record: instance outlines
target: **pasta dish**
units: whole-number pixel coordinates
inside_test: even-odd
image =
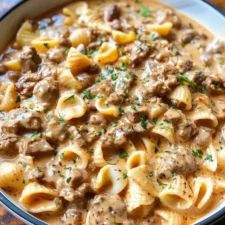
[[[224,201],[225,189],[225,42],[215,37],[201,25],[189,18],[155,1],[139,0],[92,0],[75,2],[35,20],[25,20],[17,32],[15,39],[0,55],[0,188],[8,193],[21,207],[49,224],[74,225],[189,225],[211,212]]]

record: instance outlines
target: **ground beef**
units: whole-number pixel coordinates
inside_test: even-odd
[[[53,65],[49,64],[42,64],[39,69],[37,73],[28,72],[23,74],[22,75],[19,79],[16,84],[17,89],[20,94],[25,96],[28,97],[32,95],[34,87],[39,81],[47,77],[49,77],[56,78],[57,72],[56,68]]]
[[[30,138],[26,138],[26,137],[20,140],[18,144],[19,146],[19,152],[25,155],[37,155],[41,153],[49,152],[54,151],[54,148],[47,142],[45,138],[41,137],[41,135],[39,134],[37,134],[36,137],[32,137],[32,134]]]
[[[115,222],[117,221],[122,225],[128,225],[127,212],[125,203],[122,200],[119,195],[107,194],[100,194],[95,197],[90,206],[87,217],[87,224],[92,225],[100,224],[104,224],[106,220],[109,224],[115,225],[119,223]]]
[[[23,74],[18,80],[16,83],[16,87],[19,93],[24,96],[29,97],[32,95],[33,89],[37,82],[41,80],[40,76],[34,73],[30,72]]]
[[[180,38],[180,42],[183,44],[187,44],[194,40],[195,38],[198,34],[195,30],[191,29],[185,29],[182,33]]]
[[[194,173],[198,170],[198,166],[196,161],[194,157],[190,155],[187,151],[179,152],[165,152],[161,154],[157,162],[156,171],[158,177],[161,178],[170,178],[172,177],[174,173],[186,176],[190,175]]]
[[[135,41],[133,46],[132,47],[130,58],[133,65],[136,66],[138,65],[146,59],[150,54],[152,49],[151,45],[150,45],[146,42],[139,41]]]
[[[22,72],[24,73],[29,71],[33,72],[37,71],[38,67],[41,62],[41,60],[40,56],[39,56],[34,48],[27,46],[25,46],[22,51],[20,55],[20,58],[22,66]]]
[[[15,145],[18,140],[19,139],[17,135],[14,134],[1,131],[0,134],[0,152],[5,151],[7,151],[15,148]]]
[[[117,5],[114,4],[109,6],[104,10],[104,17],[105,21],[108,21],[109,22],[119,18],[121,14],[121,10],[120,9]]]
[[[40,113],[33,111],[29,111],[25,109],[21,108],[20,108],[10,111],[9,115],[8,120],[3,123],[2,129],[3,129],[6,131],[13,133],[20,133],[24,131],[28,131],[37,130],[41,129],[42,125],[42,121]]]
[[[58,117],[57,117],[53,115],[48,115],[49,120],[46,125],[45,130],[45,135],[48,141],[53,142],[61,142],[65,140],[68,136],[68,128],[66,124],[59,121]]]
[[[179,110],[175,110],[177,109],[170,108],[164,115],[166,120],[170,121],[174,124],[178,123],[182,118],[182,112]]]
[[[209,144],[210,144],[213,131],[212,129],[205,127],[199,127],[198,129],[198,133],[195,138],[194,141],[197,145],[204,148],[205,147],[209,146]]]
[[[28,172],[28,176],[27,177],[29,181],[34,182],[32,181],[37,181],[42,180],[43,176],[44,176],[44,172],[38,167],[32,169]]]
[[[107,99],[107,101],[109,104],[118,105],[122,103],[123,103],[125,95],[126,94],[122,91],[118,91],[120,92],[115,92],[111,93]]]
[[[70,127],[69,132],[70,130],[72,140],[73,139],[76,140],[77,144],[82,147],[85,147],[90,144],[97,140],[101,136],[104,131],[102,128],[97,125],[79,125],[76,127]]]
[[[17,82],[19,79],[21,75],[21,73],[17,71],[9,71],[8,70],[7,75],[10,81],[15,82]]]
[[[36,84],[34,88],[33,93],[43,104],[46,108],[53,105],[56,101],[58,99],[59,93],[58,83],[56,81],[53,77],[48,77],[40,81]]]
[[[55,63],[59,63],[63,61],[65,57],[65,51],[64,49],[54,48],[52,50],[51,48],[48,52],[48,56],[49,60],[50,60]]]
[[[140,119],[144,117],[148,117],[148,110],[147,106],[139,106],[134,109],[132,109],[130,108],[126,113],[128,119],[131,123],[135,123],[140,122]]]
[[[5,74],[7,70],[5,66],[2,64],[4,63],[0,63],[0,75],[1,75]]]
[[[77,76],[76,77],[77,79],[80,83],[82,88],[80,89],[85,89],[91,86],[95,81],[95,76],[92,74],[86,73],[82,73]]]
[[[74,208],[70,208],[72,209],[68,209],[65,213],[61,221],[60,220],[60,225],[82,225],[82,210],[80,209]]]
[[[100,126],[101,128],[105,128],[107,124],[107,121],[104,116],[100,113],[94,113],[90,115],[89,122],[90,124]]]
[[[173,26],[177,28],[180,28],[182,24],[182,22],[180,18],[178,16],[174,11],[175,10],[169,9],[164,9],[162,10],[158,10],[156,16],[157,23],[161,24],[165,22],[169,22],[168,21],[172,22]]]

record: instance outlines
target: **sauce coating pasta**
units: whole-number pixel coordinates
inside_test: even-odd
[[[0,56],[0,186],[26,210],[50,224],[77,225],[190,225],[214,209],[225,200],[225,178],[224,174],[225,152],[225,42],[218,39],[196,22],[155,1],[139,0],[114,1],[110,0],[91,0],[89,1],[75,1],[41,19],[33,21],[27,19],[21,26],[13,43]]]

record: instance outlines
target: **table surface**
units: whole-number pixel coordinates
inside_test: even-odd
[[[0,205],[0,225],[6,225],[4,224],[11,225],[25,225],[25,224],[16,218],[7,211],[4,207]],[[0,0],[0,16],[3,14],[20,0]],[[225,12],[225,0],[209,0],[219,8],[224,10]],[[220,222],[222,223],[218,223],[218,225],[223,225],[225,224],[225,220],[224,220]]]

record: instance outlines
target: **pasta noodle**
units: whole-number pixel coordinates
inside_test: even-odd
[[[56,113],[58,117],[63,117],[64,120],[70,120],[74,118],[78,118],[83,116],[86,112],[87,108],[86,104],[81,97],[76,94],[73,92],[69,92],[63,94],[58,101],[56,109]]]
[[[154,198],[145,191],[142,190],[141,187],[132,180],[130,179],[128,184],[128,188],[126,194],[125,199],[127,206],[128,213],[134,216],[142,217],[146,217],[149,213],[153,206],[154,202]]]
[[[119,193],[126,187],[127,183],[127,179],[124,179],[123,173],[119,167],[114,165],[107,165],[102,168],[101,169],[98,174],[95,183],[95,188],[98,192],[99,190],[104,188],[105,191],[110,193],[113,194],[117,194]]]
[[[134,41],[135,39],[135,32],[133,31],[128,32],[130,33],[124,33],[120,31],[112,31],[112,36],[115,41],[119,44],[127,44]]]
[[[95,55],[95,60],[97,63],[104,64],[115,63],[113,62],[117,61],[118,57],[119,57],[117,49],[115,45],[110,43],[104,42],[99,49],[96,56]]]
[[[0,85],[0,111],[8,111],[17,107],[17,94],[15,86],[13,83],[9,83],[3,82]]]
[[[16,38],[18,44],[22,46],[30,45],[32,41],[38,37],[38,35],[34,32],[32,28],[32,24],[28,21],[25,21],[22,25],[17,33]]]
[[[21,195],[20,201],[27,210],[33,213],[50,212],[54,212],[58,211],[61,207],[61,202],[58,200],[57,202],[57,192],[52,189],[49,188],[34,182],[27,185],[26,185]]]
[[[92,64],[92,60],[88,58],[88,57],[81,53],[77,50],[75,48],[71,47],[68,53],[66,61],[73,75],[76,75],[86,69]]]

